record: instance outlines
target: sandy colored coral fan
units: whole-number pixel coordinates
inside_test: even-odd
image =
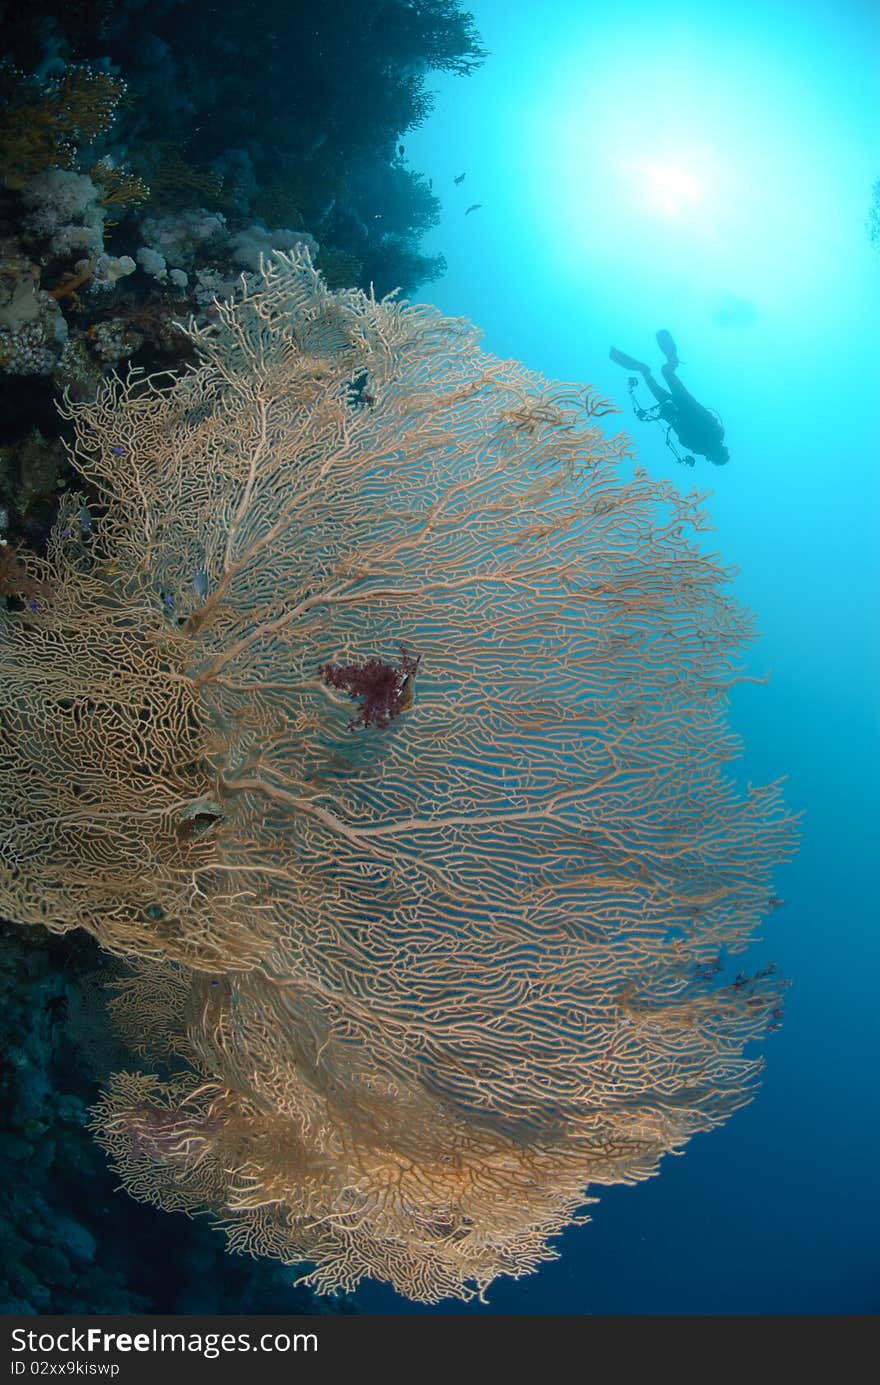
[[[781,985],[770,972],[721,982],[714,959],[743,949],[771,902],[771,867],[792,852],[794,832],[776,785],[740,792],[724,767],[739,751],[725,721],[726,695],[752,624],[728,594],[728,574],[696,544],[702,501],[629,467],[627,438],[602,432],[603,402],[482,353],[472,327],[429,308],[328,291],[303,251],[276,260],[208,329],[189,328],[201,361],[182,377],[113,381],[94,405],[65,405],[76,427],[75,462],[103,499],[84,522],[81,497],[66,503],[45,561],[29,560],[28,580],[48,582],[53,597],[3,615],[0,768],[11,809],[0,857],[0,907],[20,921],[90,929],[108,949],[139,960],[118,1004],[152,1063],[172,1052],[192,1075],[118,1075],[95,1115],[96,1129],[133,1195],[170,1207],[211,1210],[236,1247],[313,1265],[311,1282],[326,1290],[374,1275],[423,1300],[482,1292],[498,1274],[522,1275],[553,1253],[546,1240],[574,1216],[589,1186],[645,1178],[693,1133],[716,1125],[747,1098],[761,1066],[743,1048],[777,1021]],[[402,646],[419,662],[405,709],[382,724],[351,726],[352,703],[320,670],[394,663]]]

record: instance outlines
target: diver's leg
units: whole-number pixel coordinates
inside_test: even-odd
[[[676,374],[676,368],[674,364],[668,362],[661,367],[661,371],[672,398],[676,404],[688,404],[695,407],[700,407],[697,402],[685,387],[681,383]]]
[[[644,366],[641,372],[643,376],[644,382],[655,399],[659,404],[663,405],[667,403],[672,399],[672,395],[662,388],[655,379],[649,367]]]
[[[609,353],[611,359],[616,363],[630,370],[641,374],[646,385],[657,402],[662,405],[670,401],[671,397],[655,380],[648,365],[612,347]]]

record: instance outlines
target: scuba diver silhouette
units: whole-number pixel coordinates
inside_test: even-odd
[[[646,410],[640,407],[633,394],[638,381],[632,376],[628,382],[635,414],[640,420],[655,421],[662,418],[667,424],[666,442],[677,461],[691,467],[695,465],[694,453],[704,456],[714,465],[721,466],[729,462],[729,452],[723,441],[724,428],[718,416],[698,403],[680,382],[676,374],[679,362],[675,341],[667,330],[659,330],[656,335],[657,342],[666,358],[666,364],[660,369],[668,389],[664,390],[654,378],[649,366],[612,347],[609,354],[615,363],[640,374],[657,403]],[[675,434],[682,446],[688,450],[688,455],[681,456],[670,439],[671,432]]]

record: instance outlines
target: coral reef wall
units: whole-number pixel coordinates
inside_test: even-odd
[[[440,219],[439,189],[406,157],[405,133],[424,121],[433,101],[426,82],[431,71],[471,72],[485,56],[471,18],[454,0],[324,0],[321,5],[285,0],[254,7],[239,0],[135,3],[0,0],[3,49],[0,59],[0,538],[41,550],[69,475],[57,465],[57,437],[62,428],[53,400],[66,389],[77,399],[93,399],[104,376],[129,364],[152,371],[181,364],[191,345],[174,323],[191,314],[208,321],[214,297],[232,293],[241,275],[256,276],[261,254],[307,244],[329,285],[409,291],[444,270],[443,255],[422,253],[421,236]]]

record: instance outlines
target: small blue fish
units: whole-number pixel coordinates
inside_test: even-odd
[[[91,514],[87,506],[83,505],[78,512],[78,521],[82,532],[84,536],[92,537],[93,532],[93,527]]]
[[[196,595],[201,598],[206,597],[209,587],[209,579],[206,570],[200,566],[194,572],[192,585]]]

